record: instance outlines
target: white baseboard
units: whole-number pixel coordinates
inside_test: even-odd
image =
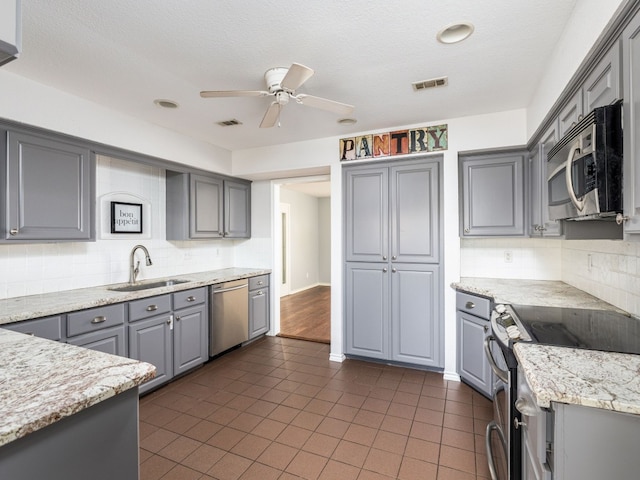
[[[330,284],[322,283],[316,283],[299,289],[293,290],[290,291],[288,295],[296,294],[318,286],[330,286]]]
[[[444,372],[443,374],[443,378],[446,380],[448,380],[460,382],[461,380],[460,376],[456,373],[448,372]]]
[[[346,358],[344,354],[330,354],[329,359],[331,361],[342,363],[345,359]]]

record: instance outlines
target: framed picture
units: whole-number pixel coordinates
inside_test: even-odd
[[[142,204],[111,201],[111,233],[136,234],[141,234],[143,231],[143,221]]]

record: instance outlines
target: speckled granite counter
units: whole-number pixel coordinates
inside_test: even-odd
[[[0,446],[25,436],[134,387],[154,377],[155,367],[150,364],[70,345],[42,339],[0,329],[0,409]]]
[[[627,413],[640,414],[640,355],[634,355],[521,343],[517,343],[513,348],[537,403],[540,407],[549,408],[551,402],[556,402],[593,407]]]
[[[633,414],[640,414],[640,355],[633,355],[523,343],[515,344],[514,350],[536,402],[541,408],[548,408],[551,402],[556,402],[593,407]],[[459,291],[491,298],[497,303],[605,310],[613,310],[624,314],[628,313],[581,290],[559,281],[548,281],[476,278],[464,278],[450,286]]]
[[[270,270],[260,269],[229,268],[218,270],[171,276],[170,279],[188,280],[188,282],[170,286],[130,292],[118,292],[109,289],[127,284],[121,284],[100,286],[35,295],[4,299],[0,300],[0,325],[28,319],[50,316],[105,305],[124,302],[172,292],[184,290],[270,273]],[[152,278],[138,283],[153,282]]]
[[[572,286],[560,281],[525,280],[515,279],[473,278],[464,277],[450,286],[459,291],[491,298],[497,303],[545,306],[554,307],[567,307],[604,310],[613,310],[626,313],[616,307]]]

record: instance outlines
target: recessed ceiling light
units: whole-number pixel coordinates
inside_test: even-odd
[[[352,125],[358,122],[357,121],[357,120],[353,118],[344,118],[340,119],[336,122],[342,125]]]
[[[171,100],[163,99],[157,99],[153,102],[158,106],[159,106],[163,108],[173,109],[178,108],[178,104],[175,102]]]
[[[442,29],[437,34],[437,40],[442,43],[449,44],[456,43],[464,40],[472,34],[474,30],[473,24],[465,22],[466,23],[458,23],[449,25]]]

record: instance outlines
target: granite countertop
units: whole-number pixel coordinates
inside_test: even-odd
[[[640,415],[640,355],[633,355],[517,342],[513,348],[537,404],[543,408],[549,408],[552,402],[580,405]],[[549,281],[479,278],[464,278],[450,286],[459,291],[491,298],[497,303],[604,310],[611,310],[628,315],[628,313],[581,290],[559,281]]]
[[[514,349],[519,364],[522,368],[535,400],[540,407],[549,408],[552,402],[580,405],[640,415],[640,355],[622,354],[544,345],[530,344],[521,342],[515,344]]]
[[[172,275],[170,279],[189,280],[188,282],[170,286],[149,289],[132,292],[121,292],[110,290],[110,288],[127,285],[126,283],[93,287],[42,294],[4,299],[0,299],[0,325],[12,323],[18,321],[55,315],[106,305],[124,302],[179,291],[270,273],[268,269],[228,268],[182,275]],[[137,283],[153,282],[155,279],[148,279]]]
[[[0,446],[4,445],[136,386],[154,377],[156,369],[153,365],[139,361],[0,329],[0,417]]]

